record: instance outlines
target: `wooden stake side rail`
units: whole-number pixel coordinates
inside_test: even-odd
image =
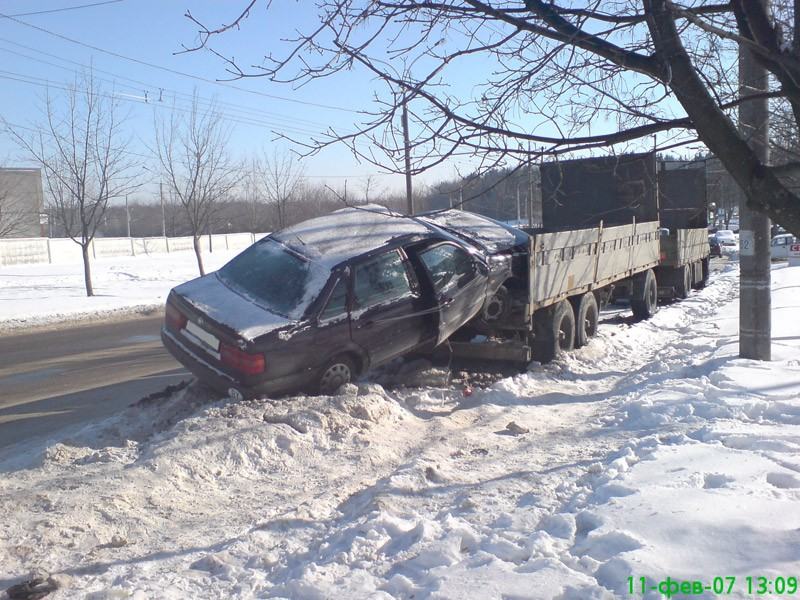
[[[532,233],[529,247],[529,292],[528,315],[529,319],[535,310],[551,305],[569,296],[601,288],[658,265],[660,250],[658,221],[610,227],[603,227],[548,233]]]
[[[669,236],[661,237],[661,266],[678,267],[697,262],[709,256],[710,250],[708,239],[708,232],[706,228],[694,228],[690,229],[678,229],[671,232]]]

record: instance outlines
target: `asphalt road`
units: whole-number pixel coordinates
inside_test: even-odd
[[[45,436],[63,428],[112,415],[143,397],[189,377],[189,373],[174,360],[161,345],[159,334],[162,319],[161,315],[124,321],[81,326],[73,328],[0,336],[0,448],[31,438]],[[727,262],[725,258],[712,260],[711,273],[721,270]]]
[[[157,316],[56,330],[0,336],[0,448],[33,437],[43,436],[65,427],[111,415],[143,397],[190,376],[164,349],[158,337],[163,316]]]

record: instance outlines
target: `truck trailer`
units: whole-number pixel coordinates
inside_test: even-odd
[[[621,156],[581,159],[548,163],[540,167],[542,226],[522,229],[528,236],[527,247],[516,252],[510,277],[487,304],[487,308],[447,343],[453,355],[474,358],[548,362],[560,353],[584,345],[596,333],[600,310],[613,298],[627,297],[635,318],[647,319],[657,312],[659,297],[685,297],[690,288],[703,286],[708,276],[708,247],[705,229],[705,193],[698,195],[701,177],[691,169],[691,186],[679,178],[686,174],[667,167],[652,154],[634,154]],[[446,228],[449,210],[427,216]]]

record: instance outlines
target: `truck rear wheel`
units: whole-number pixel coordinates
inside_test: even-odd
[[[702,278],[695,285],[695,289],[701,289],[705,288],[708,282],[710,273],[710,269],[709,262],[711,258],[707,257],[701,260]]]
[[[681,299],[686,299],[689,295],[692,288],[692,273],[689,265],[685,265],[677,269],[676,277],[675,294],[676,298]]]
[[[570,298],[574,310],[575,318],[575,348],[579,348],[587,344],[590,338],[596,335],[599,316],[599,311],[597,302],[593,292],[588,292],[582,295]]]
[[[652,269],[637,274],[632,278],[631,295],[630,303],[634,316],[638,319],[647,319],[654,315],[658,309],[658,292],[656,279]]]
[[[575,317],[571,303],[565,299],[553,305],[538,311],[534,314],[534,340],[532,346],[533,358],[543,364],[551,361],[563,352],[573,350],[575,341]]]

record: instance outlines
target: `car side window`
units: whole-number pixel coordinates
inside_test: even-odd
[[[475,264],[470,255],[462,249],[450,244],[442,244],[426,250],[420,253],[420,258],[428,270],[433,280],[434,287],[438,293],[454,287],[462,287],[472,280],[475,274]]]
[[[347,280],[341,277],[337,282],[329,297],[328,301],[325,307],[321,312],[319,318],[321,320],[330,320],[347,316]]]
[[[396,250],[379,255],[355,267],[354,294],[354,300],[359,308],[367,308],[407,297],[412,294],[408,276],[402,257]]]

